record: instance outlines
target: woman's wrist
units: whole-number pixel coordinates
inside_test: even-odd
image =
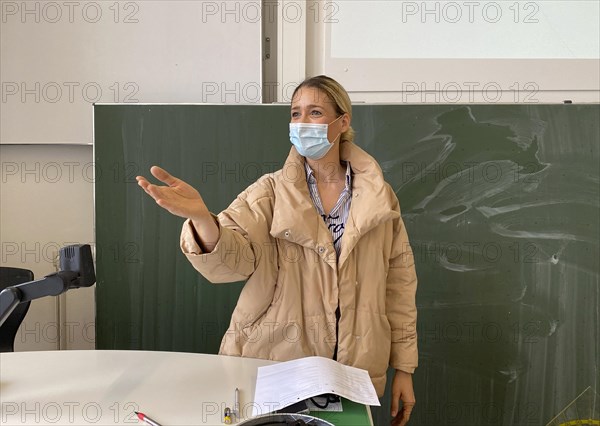
[[[214,219],[213,219],[211,214],[208,210],[204,213],[202,213],[192,216],[188,217],[191,221],[200,225],[205,225],[208,223],[214,223]]]
[[[204,252],[211,252],[216,245],[219,238],[219,229],[217,224],[210,213],[206,216],[201,216],[198,218],[189,218],[193,228],[196,240]]]

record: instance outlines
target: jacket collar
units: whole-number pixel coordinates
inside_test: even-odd
[[[335,268],[335,251],[331,234],[313,204],[309,194],[303,157],[292,147],[282,169],[275,187],[275,197],[272,224],[270,234],[276,238],[281,238],[315,250]],[[373,157],[351,142],[344,141],[340,146],[340,159],[349,162],[352,170],[352,201],[342,241],[342,248],[338,262],[340,267],[360,237],[383,222],[399,217],[399,213],[394,210],[395,200],[391,197],[379,166]]]

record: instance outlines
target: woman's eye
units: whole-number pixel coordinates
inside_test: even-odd
[[[314,110],[310,113],[313,115],[321,115],[321,112],[316,110]]]

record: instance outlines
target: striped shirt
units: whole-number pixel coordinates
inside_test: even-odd
[[[341,242],[345,227],[346,222],[350,208],[352,191],[351,190],[351,170],[350,163],[346,161],[346,176],[345,187],[340,196],[336,204],[329,214],[325,214],[319,194],[316,179],[313,171],[305,160],[305,166],[308,186],[311,198],[319,214],[320,214],[332,235],[335,250],[338,258],[341,250]]]

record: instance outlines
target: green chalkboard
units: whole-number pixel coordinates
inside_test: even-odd
[[[375,157],[398,196],[414,253],[419,281],[417,297],[420,365],[414,376],[417,403],[411,425],[545,425],[589,386],[600,393],[600,335],[599,242],[600,238],[599,105],[355,105],[353,122],[357,144]],[[97,263],[97,348],[182,351],[216,353],[243,283],[211,285],[193,269],[178,248],[182,221],[159,208],[135,183],[136,174],[149,175],[148,168],[157,163],[198,188],[210,209],[216,213],[227,207],[236,195],[262,175],[280,168],[290,148],[288,136],[289,107],[282,105],[95,105],[94,114],[96,179],[95,183]],[[374,410],[375,424],[388,424],[389,387],[381,409]]]

